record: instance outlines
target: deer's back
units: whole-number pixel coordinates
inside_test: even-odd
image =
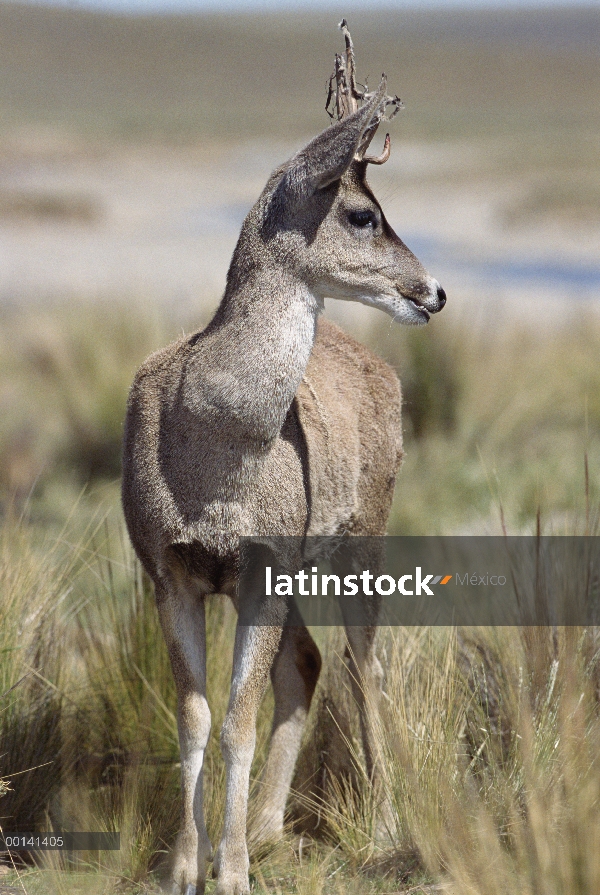
[[[400,384],[394,370],[360,343],[322,317],[317,328],[317,336],[305,376],[296,397],[299,416],[307,444],[311,495],[308,535],[333,534],[346,530],[355,534],[384,535],[394,490],[396,475],[402,456]]]
[[[393,370],[356,341],[329,322],[321,318],[307,371],[279,436],[260,457],[241,456],[227,449],[211,426],[186,412],[180,402],[182,376],[191,352],[202,348],[195,336],[183,338],[151,356],[138,371],[130,393],[126,420],[123,461],[123,504],[130,535],[141,561],[154,579],[163,575],[174,545],[196,545],[203,564],[210,565],[207,556],[234,567],[239,534],[332,534],[347,530],[357,534],[384,534],[401,453],[399,382]]]

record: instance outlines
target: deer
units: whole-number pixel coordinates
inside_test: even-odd
[[[206,697],[206,602],[212,594],[225,594],[236,604],[240,537],[283,535],[384,535],[402,453],[400,384],[394,370],[323,316],[324,298],[357,301],[381,310],[403,325],[423,325],[447,303],[444,291],[393,231],[366,180],[368,164],[383,164],[391,154],[389,133],[380,156],[366,155],[380,122],[394,116],[402,102],[388,95],[385,74],[373,92],[357,84],[353,43],[344,19],[345,55],[337,55],[328,95],[329,126],[274,172],[244,222],[229,268],[223,297],[209,326],[151,355],[138,370],[128,398],[123,449],[122,504],[131,542],[154,587],[156,603],[176,685],[181,768],[182,820],[173,855],[170,883],[174,895],[203,893],[208,863],[212,860],[217,895],[245,895],[249,892],[247,820],[250,773],[255,748],[257,711],[270,679],[274,694],[274,712],[269,751],[263,775],[255,841],[270,841],[283,833],[286,804],[305,723],[321,667],[321,654],[301,617],[286,620],[283,608],[265,624],[237,625],[229,701],[221,733],[221,749],[226,768],[224,825],[214,856],[204,821],[202,767],[212,721]],[[372,745],[368,743],[367,696],[377,700],[382,672],[375,651],[375,625],[347,625],[346,634],[367,759],[373,765]]]

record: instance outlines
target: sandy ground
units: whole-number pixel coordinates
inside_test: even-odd
[[[188,319],[197,311],[203,317],[218,300],[241,223],[274,166],[297,149],[298,145],[252,143],[195,147],[93,145],[71,142],[49,132],[17,133],[0,146],[0,303],[5,305],[56,299],[96,300],[106,296],[164,303],[177,318]],[[600,299],[600,222],[556,220],[549,217],[507,226],[505,211],[527,188],[535,174],[495,170],[488,163],[491,148],[471,143],[405,144],[396,137],[392,158],[384,168],[373,170],[371,181],[392,226],[446,288],[450,301],[468,298],[492,310],[501,299],[520,311],[541,308],[551,315],[575,299]]]

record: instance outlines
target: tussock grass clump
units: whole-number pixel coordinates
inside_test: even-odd
[[[34,550],[21,525],[9,519],[0,529],[0,692],[3,696],[0,711],[0,774],[11,781],[11,787],[4,794],[2,809],[5,828],[28,831],[38,828],[68,758],[63,751],[61,729],[65,707],[61,691],[65,671],[57,631],[59,613],[70,591],[73,568],[69,557],[62,557],[50,545],[44,556]]]
[[[497,509],[501,504],[511,532],[534,532],[538,510],[544,523],[556,533],[569,532],[585,510],[586,487],[592,504],[597,506],[600,496],[600,317],[587,305],[583,316],[538,328],[520,322],[472,321],[470,306],[450,314],[442,329],[435,321],[422,331],[381,324],[369,335],[370,345],[398,370],[404,393],[405,462],[397,480],[396,496],[389,529],[391,533],[424,535],[500,531]],[[588,486],[585,482],[584,454],[589,454]]]
[[[95,479],[116,478],[120,472],[122,430],[126,399],[135,371],[147,355],[169,340],[153,309],[140,309],[106,301],[94,307],[57,306],[48,311],[7,312],[3,315],[0,345],[2,384],[0,395],[2,418],[0,425],[0,493],[23,502],[37,481],[40,492],[51,481],[62,478],[82,484]]]
[[[506,629],[450,629],[382,631],[382,647],[386,662],[386,697],[377,724],[379,780],[371,788],[356,742],[347,738],[347,751],[361,785],[357,789],[338,777],[329,776],[326,793],[316,799],[326,835],[346,868],[369,878],[422,879],[440,882],[444,891],[482,893],[543,892],[596,892],[600,863],[595,845],[600,837],[600,770],[597,757],[600,715],[592,671],[598,663],[597,643],[590,631],[565,629],[553,635],[551,629]]]

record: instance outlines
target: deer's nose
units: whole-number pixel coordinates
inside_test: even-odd
[[[447,299],[445,291],[442,287],[438,285],[437,290],[437,294],[439,305],[439,310],[443,309],[446,303]]]

